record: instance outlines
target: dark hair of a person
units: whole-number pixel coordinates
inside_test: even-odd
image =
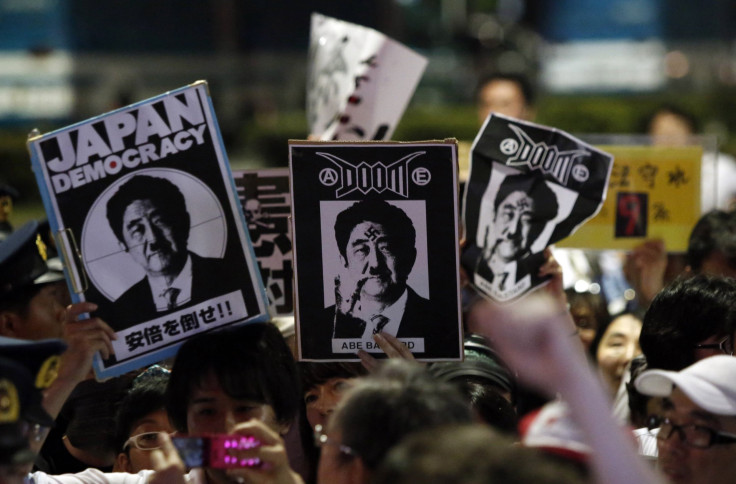
[[[377,373],[362,379],[348,392],[333,415],[331,426],[342,431],[342,443],[354,450],[368,469],[376,469],[389,449],[411,433],[445,424],[472,422],[472,414],[468,404],[453,385],[433,379],[422,367],[402,360],[388,360]],[[340,454],[345,461],[353,457]]]
[[[522,74],[516,73],[507,73],[493,72],[495,73],[485,74],[481,76],[476,86],[475,93],[475,98],[478,99],[483,88],[489,84],[496,81],[508,81],[516,84],[522,94],[522,95],[527,106],[533,106],[536,100],[535,92],[532,84],[527,77]]]
[[[494,212],[498,213],[500,204],[510,195],[514,192],[520,191],[529,195],[535,201],[533,218],[539,221],[545,221],[550,220],[556,216],[558,211],[558,204],[556,195],[543,179],[539,177],[530,177],[526,175],[509,175],[504,178],[499,187],[494,203]]]
[[[496,434],[486,426],[465,424],[443,426],[424,430],[409,436],[390,451],[369,482],[376,484],[493,484],[497,483],[512,484],[577,484],[589,481],[584,477],[586,472],[568,462],[553,459],[536,450],[515,445],[508,439]]]
[[[646,133],[650,132],[652,124],[656,117],[662,114],[669,114],[678,117],[688,125],[692,134],[698,133],[700,130],[700,123],[695,115],[681,107],[671,103],[663,103],[657,107],[644,117],[641,122],[641,132]]]
[[[21,317],[26,318],[28,314],[29,305],[32,300],[46,284],[33,284],[16,289],[11,293],[0,299],[0,312],[7,311],[15,313]]]
[[[597,366],[597,353],[604,336],[611,324],[619,318],[625,316],[629,316],[641,321],[642,319],[639,313],[625,310],[605,320],[604,320],[602,324],[598,327],[594,338],[591,343],[589,350],[593,364]]]
[[[518,419],[513,405],[500,393],[498,388],[488,384],[487,380],[477,377],[467,377],[453,381],[460,391],[468,400],[472,408],[478,417],[485,423],[489,425],[493,428],[507,435],[517,435]]]
[[[382,225],[387,235],[391,240],[391,244],[394,251],[403,260],[408,258],[411,263],[409,270],[414,263],[416,232],[411,220],[403,210],[381,199],[371,197],[357,202],[345,210],[339,213],[334,224],[335,237],[340,254],[345,258],[348,243],[352,230],[362,222],[371,222]]]
[[[351,362],[300,362],[298,364],[301,376],[303,394],[319,385],[326,383],[329,380],[335,378],[355,378],[366,375],[368,372],[362,364]]]
[[[130,449],[123,449],[123,445],[131,436],[131,432],[136,423],[148,415],[159,410],[164,410],[166,389],[169,378],[169,373],[165,371],[151,371],[147,370],[134,379],[132,386],[124,398],[120,402],[115,417],[115,447],[118,452],[126,452]]]
[[[648,403],[652,397],[641,393],[637,390],[634,383],[639,375],[648,369],[646,358],[642,355],[638,355],[630,362],[630,379],[626,384],[626,389],[628,397],[629,417],[629,422],[633,428],[644,428],[647,424],[648,411],[647,407]]]
[[[124,242],[123,233],[123,218],[125,211],[130,204],[137,200],[150,200],[172,226],[179,236],[188,234],[190,221],[184,196],[175,184],[164,178],[141,175],[136,175],[121,185],[108,201],[106,207],[106,213],[109,225],[120,242]]]
[[[682,277],[677,279],[658,293],[645,313],[640,338],[640,346],[650,369],[660,369],[679,371],[694,363],[695,345],[712,336],[732,334],[736,326],[736,280],[731,278],[717,277],[699,274],[691,277]]]
[[[276,326],[270,323],[251,323],[242,326],[214,331],[199,335],[186,341],[179,350],[175,360],[166,394],[166,408],[173,426],[179,431],[187,432],[187,412],[194,389],[213,376],[218,380],[223,391],[232,398],[249,400],[271,406],[280,424],[292,423],[298,412],[301,393],[297,368],[291,352]]]
[[[725,257],[730,267],[736,270],[736,212],[728,212],[720,210],[712,210],[703,215],[696,223],[690,234],[687,251],[687,262],[693,272],[701,272],[703,263],[708,256],[715,252],[721,252]]]

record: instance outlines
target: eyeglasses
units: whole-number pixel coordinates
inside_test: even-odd
[[[657,435],[658,440],[668,440],[673,433],[677,432],[681,440],[688,446],[700,449],[706,449],[711,447],[712,445],[736,443],[736,434],[732,434],[718,431],[708,427],[693,424],[683,425],[676,425],[668,418],[654,415],[647,418],[647,429],[652,430],[659,427],[659,431]]]
[[[127,450],[130,445],[132,445],[141,450],[145,450],[147,451],[159,449],[163,444],[162,435],[167,432],[146,432],[131,437],[123,444],[123,450]],[[167,435],[173,435],[173,432]]]
[[[731,336],[727,335],[717,342],[713,343],[698,344],[694,345],[694,348],[703,349],[715,349],[719,350],[725,354],[733,356],[734,352],[734,347],[733,342]]]
[[[321,448],[328,445],[336,446],[341,453],[352,456],[357,456],[357,453],[350,447],[340,443],[329,437],[324,432],[323,426],[318,424],[314,429],[314,441],[316,446]]]

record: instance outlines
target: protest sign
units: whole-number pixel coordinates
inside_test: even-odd
[[[604,199],[613,161],[612,156],[556,129],[493,114],[485,122],[472,146],[470,174],[465,193],[463,216],[467,246],[463,254],[463,265],[471,276],[472,283],[480,293],[497,302],[515,301],[548,281],[540,277],[537,272],[545,260],[543,252],[546,247],[568,236],[599,211]]]
[[[690,231],[700,216],[701,191],[701,160],[704,152],[701,146],[642,146],[605,145],[599,147],[615,156],[615,160],[609,184],[608,196],[600,212],[574,234],[559,243],[559,247],[630,250],[647,239],[663,239],[669,252],[684,252],[687,248]]]
[[[383,331],[395,336],[421,360],[455,360],[463,358],[458,272],[457,149],[455,140],[432,142],[392,143],[327,143],[290,141],[290,163],[294,250],[297,332],[300,359],[357,361],[357,350],[365,350],[377,357],[386,357],[373,338],[374,332]]]
[[[311,134],[323,140],[389,140],[412,95],[427,64],[427,59],[399,43],[372,29],[314,13],[311,20],[310,47],[308,65],[307,92],[307,116]]]
[[[291,196],[289,190],[289,173],[287,168],[246,170],[233,171],[233,175],[248,226],[248,230],[260,270],[262,279],[265,283],[274,313],[278,315],[293,315],[293,289],[292,242],[291,224],[289,218],[291,211]]]
[[[74,301],[91,301],[100,307],[94,315],[103,318],[116,332],[113,357],[103,362],[98,354],[94,364],[98,378],[118,375],[173,355],[182,341],[196,334],[229,325],[267,319],[266,300],[205,81],[200,82],[32,139],[28,143],[33,167],[53,233],[57,239]]]

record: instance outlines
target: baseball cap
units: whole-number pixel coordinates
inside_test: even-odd
[[[556,400],[547,403],[538,410],[528,414],[519,422],[519,432],[522,437],[521,442],[523,446],[530,447],[571,460],[583,463],[587,462],[592,452],[577,424],[573,420],[568,406],[564,401]]]
[[[718,415],[736,415],[736,358],[728,355],[717,355],[700,360],[679,372],[662,370],[649,370],[644,372],[636,379],[635,384],[638,391],[643,394],[658,397],[669,397],[675,386],[679,389],[698,406],[711,413]]]
[[[18,291],[33,285],[55,282],[63,279],[63,272],[51,271],[47,264],[48,255],[46,246],[41,239],[39,232],[39,225],[37,221],[30,221],[7,237],[0,245],[0,299],[8,300],[13,298]]]

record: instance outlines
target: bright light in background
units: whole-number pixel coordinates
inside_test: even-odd
[[[685,77],[690,72],[690,64],[686,55],[680,51],[670,51],[665,55],[664,60],[665,73],[668,77],[678,79]]]
[[[574,288],[577,293],[583,293],[587,292],[590,286],[589,282],[583,279],[580,279],[574,283]]]

